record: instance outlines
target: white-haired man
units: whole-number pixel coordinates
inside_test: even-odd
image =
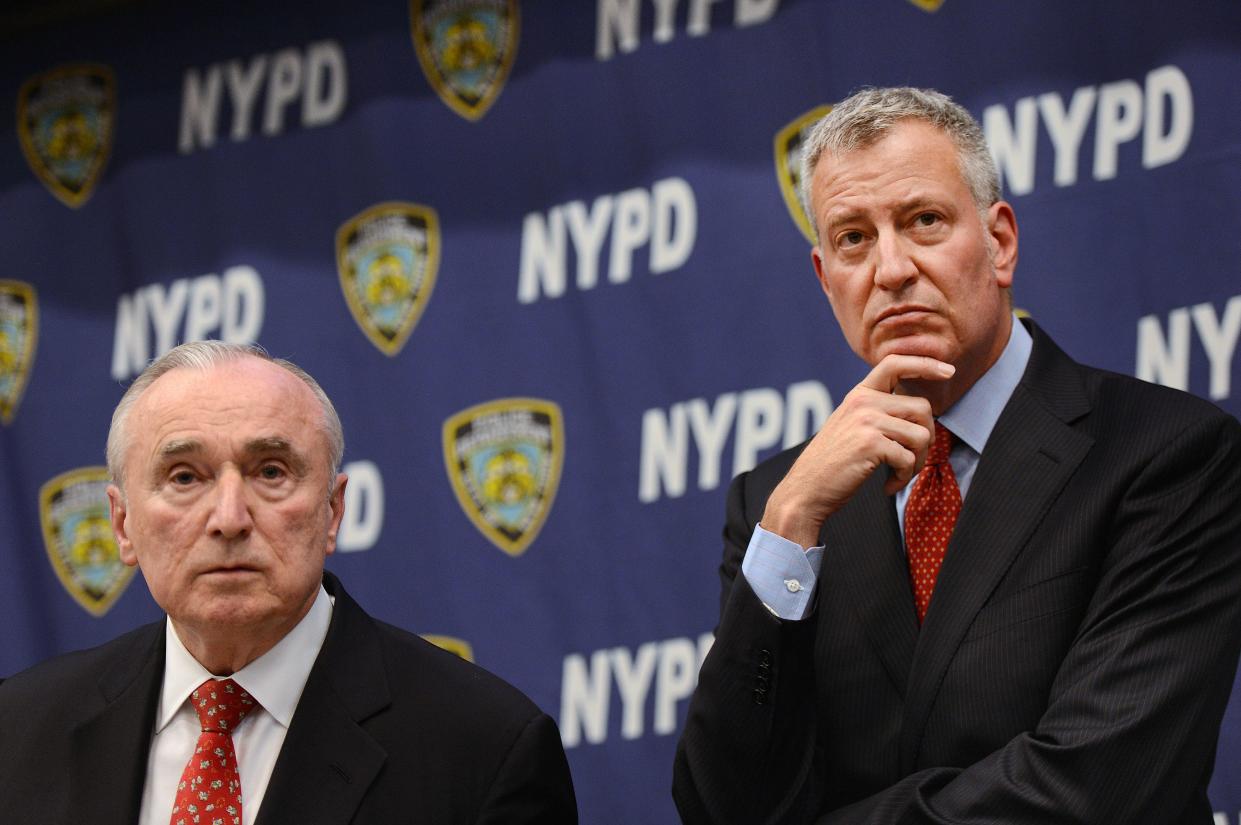
[[[685,823],[1211,823],[1207,785],[1241,642],[1241,428],[1236,419],[1195,398],[1070,361],[1037,326],[1016,321],[1009,296],[1017,258],[1017,228],[976,121],[937,91],[866,89],[833,108],[806,140],[804,181],[818,242],[811,255],[816,273],[849,345],[872,369],[813,438],[734,480],[728,499],[721,612],[715,644],[704,664],[675,762],[673,795]]]
[[[109,491],[112,524],[123,562],[138,566],[168,620],[139,629],[101,647],[54,659],[0,684],[0,818],[6,822],[273,825],[285,823],[576,823],[576,805],[567,765],[555,723],[515,689],[485,671],[364,613],[323,565],[333,550],[344,507],[343,438],[338,416],[320,386],[301,369],[255,348],[200,341],[180,346],[148,367],[127,390],[114,414],[106,451],[114,482]]]

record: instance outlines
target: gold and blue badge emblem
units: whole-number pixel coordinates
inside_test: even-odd
[[[123,564],[111,527],[106,489],[110,480],[106,467],[93,466],[75,469],[51,479],[42,486],[39,497],[40,513],[46,549],[53,568],[67,591],[86,611],[97,617],[105,614],[124,591],[137,568]]]
[[[777,181],[790,215],[801,232],[812,245],[816,243],[815,231],[810,218],[808,206],[803,200],[801,181],[802,148],[814,125],[832,109],[830,105],[820,105],[802,114],[782,128],[774,138],[774,152]]]
[[[60,67],[28,79],[19,92],[17,111],[17,128],[21,145],[28,162],[38,178],[55,196],[70,207],[79,208],[93,193],[110,153],[114,132],[116,105],[115,81],[112,71],[107,66],[92,64],[74,64]]]
[[[943,4],[946,0],[908,0],[912,3],[925,11],[932,13],[937,11]]]
[[[475,661],[472,645],[466,640],[451,636],[432,634],[420,634],[423,639],[469,662]]]
[[[560,408],[551,401],[529,398],[498,399],[466,409],[449,418],[443,426],[443,443],[446,466],[454,492],[465,513],[486,538],[510,556],[519,556],[530,546],[548,516],[557,490],[564,455],[564,437]]]
[[[37,341],[38,317],[36,293],[32,285],[18,281],[0,279],[0,422],[7,424],[12,423],[29,376]]]
[[[395,356],[401,349],[424,311],[436,281],[440,252],[440,233],[437,214],[432,208],[412,203],[388,202],[373,206],[347,221],[338,231],[336,241],[338,274],[345,299],[358,325],[375,346],[386,355]]]
[[[506,81],[516,57],[520,19],[517,0],[410,0],[411,33],[417,56],[428,80],[443,102],[464,118],[473,121],[480,119],[496,100]]]

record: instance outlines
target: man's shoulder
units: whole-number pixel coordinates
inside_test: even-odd
[[[528,719],[540,712],[536,705],[523,693],[505,680],[476,664],[431,643],[416,634],[379,620],[373,620],[379,636],[393,691],[411,693],[419,702],[459,709],[459,713],[492,718],[504,717]]]
[[[93,677],[102,677],[117,661],[147,656],[151,651],[153,644],[160,640],[163,622],[156,622],[135,629],[95,647],[62,654],[38,663],[25,670],[6,678],[0,686],[0,707],[24,693],[46,698],[47,691],[62,688],[81,690],[84,681]]]

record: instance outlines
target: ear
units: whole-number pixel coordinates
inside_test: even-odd
[[[826,272],[822,251],[820,246],[816,245],[811,249],[811,253],[812,262],[817,278],[824,293],[830,301],[832,296]]]
[[[335,551],[337,537],[343,517],[345,505],[344,496],[348,478],[347,474],[341,473],[336,476],[333,489],[329,496],[330,517],[327,538],[326,554],[330,555]]]
[[[127,516],[127,507],[123,492],[114,484],[109,484],[106,491],[109,501],[109,517],[112,529],[117,545],[121,561],[128,566],[135,566],[138,561],[133,544],[128,535],[126,522]]]
[[[998,201],[988,209],[988,222],[987,229],[991,243],[992,263],[995,268],[998,286],[1006,288],[1011,286],[1018,256],[1018,232],[1015,214],[1011,206],[1006,201]]]

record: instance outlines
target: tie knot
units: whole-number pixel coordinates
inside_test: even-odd
[[[934,440],[928,452],[927,465],[947,464],[952,444],[953,434],[936,420],[935,425],[935,435]]]
[[[254,699],[231,679],[219,680],[209,679],[198,687],[191,695],[191,702],[200,719],[201,727],[204,732],[212,731],[231,734],[246,715],[258,706]]]

